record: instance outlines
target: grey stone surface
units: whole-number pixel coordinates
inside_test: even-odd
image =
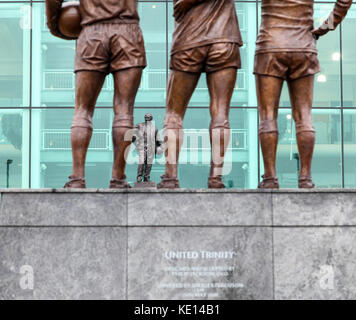
[[[135,188],[145,188],[143,189],[151,188],[155,188],[156,186],[155,182],[151,181],[147,181],[149,182],[135,182],[134,187]]]
[[[128,299],[135,299],[269,299],[273,299],[272,276],[272,245],[271,228],[212,228],[208,227],[202,228],[150,227],[144,228],[129,228],[128,241],[129,252],[128,257]],[[211,259],[215,253],[223,255]],[[178,252],[179,256],[175,256]]]
[[[126,299],[126,248],[127,234],[125,228],[75,228],[71,227],[49,228],[29,228],[0,228],[0,300],[5,299]],[[32,290],[29,281],[30,272],[27,266],[32,267],[34,279]]]
[[[302,193],[298,192],[290,193],[284,193],[280,192],[272,195],[273,201],[273,207],[274,225],[292,225],[290,226],[296,225],[315,226],[356,225],[356,193],[346,192],[341,193],[337,192],[322,192]]]
[[[0,205],[0,225],[5,225],[9,226],[13,225],[44,226],[77,225],[91,225],[95,226],[106,225],[126,225],[127,219],[127,194],[123,193],[49,193],[36,192],[38,193],[3,193]]]
[[[217,226],[221,225],[232,226],[261,225],[272,225],[272,215],[271,194],[269,193],[239,192],[235,193],[228,192],[196,193],[189,194],[183,193],[173,193],[157,192],[155,193],[130,193],[128,200],[128,221],[129,225],[156,225],[179,226]]]
[[[356,228],[276,228],[274,232],[275,274],[275,299],[356,299],[356,248],[354,245],[356,242]]]
[[[165,190],[147,189],[113,190],[88,189],[84,190],[51,189],[39,190],[6,190],[0,189],[0,299],[183,299],[325,299],[356,299],[356,205],[356,190],[250,190]],[[23,266],[32,266],[34,273],[34,290],[21,288]],[[235,252],[232,259],[215,258],[203,259],[201,251],[211,252]],[[198,259],[166,258],[177,252],[198,252]]]

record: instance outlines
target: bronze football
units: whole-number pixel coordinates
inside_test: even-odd
[[[65,36],[73,39],[77,39],[82,29],[81,24],[81,17],[79,7],[79,2],[75,1],[67,2],[63,3],[61,10],[59,21],[59,30],[61,34]]]

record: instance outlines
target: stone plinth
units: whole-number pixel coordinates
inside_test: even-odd
[[[354,244],[356,240],[356,190],[287,190],[271,191],[249,190],[184,190],[174,191],[149,189],[113,190],[88,189],[84,190],[42,189],[38,190],[0,190],[0,299],[356,299],[356,250]]]

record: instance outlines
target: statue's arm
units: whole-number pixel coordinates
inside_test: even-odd
[[[183,18],[186,13],[194,6],[203,2],[208,1],[206,0],[178,0],[174,5],[174,17],[176,21],[178,21]]]
[[[328,19],[318,28],[314,30],[313,29],[313,34],[318,38],[324,35],[330,31],[335,30],[345,17],[352,4],[352,0],[337,0],[335,4],[334,8]]]
[[[46,0],[46,7],[47,25],[52,35],[66,40],[70,40],[71,38],[66,37],[60,33],[58,25],[58,21],[60,16],[61,7],[63,2],[63,0]]]

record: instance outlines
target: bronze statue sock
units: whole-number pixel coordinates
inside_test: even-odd
[[[165,124],[165,129],[164,137],[166,149],[165,151],[166,167],[166,175],[170,177],[177,177],[178,163],[179,155],[181,146],[183,142],[184,136],[183,129]]]
[[[311,171],[312,159],[314,150],[315,142],[315,133],[313,129],[309,130],[311,131],[297,131],[297,140],[298,148],[300,159],[301,170],[300,171],[300,177],[306,177],[311,178]],[[306,185],[302,183],[301,185]]]
[[[262,175],[262,180],[263,181],[259,182],[258,187],[260,189],[279,189],[279,183],[277,178],[273,176],[269,177],[266,177],[265,175]]]
[[[222,176],[221,175],[219,176],[210,176],[208,180],[208,188],[211,189],[221,189],[225,188],[225,185],[222,180]]]
[[[216,119],[212,120],[209,128],[211,148],[211,155],[210,178],[217,178],[217,180],[221,179],[223,168],[224,161],[226,150],[228,146],[230,138],[230,124],[228,120],[224,117],[221,119]]]
[[[93,129],[89,127],[72,126],[71,131],[71,136],[72,154],[73,162],[72,177],[77,177],[84,178],[85,174],[85,161],[87,152],[91,138]]]
[[[64,188],[86,188],[85,179],[83,178],[78,178],[73,176],[69,176],[69,180],[64,186]]]
[[[123,179],[114,179],[114,178],[110,180],[110,184],[109,188],[112,189],[124,189],[131,188],[130,184],[126,181],[126,177],[125,175]]]
[[[120,180],[125,179],[126,156],[130,148],[132,136],[130,138],[128,132],[132,131],[132,126],[131,128],[127,127],[112,127],[112,134],[114,150],[114,159],[112,171],[112,178],[115,180]]]
[[[312,180],[310,176],[300,176],[298,182],[298,187],[301,188],[310,189],[315,187],[315,185]]]
[[[276,170],[275,168],[276,158],[278,139],[278,132],[268,132],[264,133],[260,133],[260,138],[262,154],[263,154],[264,166],[264,173],[265,177],[276,177]]]
[[[161,182],[157,184],[157,188],[160,189],[173,189],[180,188],[179,180],[176,178],[171,178],[166,175],[168,174],[165,174],[161,176]]]

